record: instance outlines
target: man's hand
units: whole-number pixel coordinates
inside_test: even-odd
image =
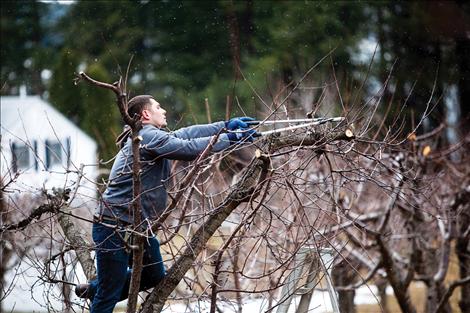
[[[237,118],[233,118],[228,121],[225,122],[225,127],[229,130],[231,131],[239,129],[246,129],[250,126],[245,122],[252,121],[256,120],[255,119],[251,117],[235,117]]]
[[[245,130],[239,130],[235,132],[231,132],[226,135],[230,138],[229,139],[231,144],[239,144],[247,142],[253,142],[254,138],[255,137],[259,136],[257,132],[253,129],[247,129]]]

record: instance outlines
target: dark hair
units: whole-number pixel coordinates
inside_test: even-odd
[[[128,103],[128,107],[127,111],[131,118],[132,118],[137,114],[141,114],[142,111],[149,105],[150,105],[150,100],[155,98],[152,97],[154,96],[146,95],[140,95],[133,97]]]

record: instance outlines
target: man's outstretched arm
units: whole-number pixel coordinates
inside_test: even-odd
[[[182,139],[192,139],[196,138],[209,137],[217,134],[221,129],[225,127],[225,122],[221,121],[222,122],[217,122],[209,124],[200,124],[182,128],[177,130],[171,133],[176,137]]]
[[[170,133],[155,128],[147,130],[150,132],[143,138],[151,138],[148,141],[144,139],[142,143],[142,153],[148,153],[169,159],[180,160],[186,160],[188,161],[196,159],[200,154],[209,144],[214,136],[210,136],[186,139],[177,137]],[[220,135],[217,141],[212,148],[212,152],[219,152],[229,147],[237,139],[229,137],[233,134],[227,134],[225,133]]]
[[[231,119],[227,121],[216,122],[211,124],[202,124],[186,127],[173,132],[174,136],[179,138],[186,139],[198,138],[212,136],[217,134],[221,129],[225,128],[231,131],[239,129],[245,129],[250,126],[245,122],[255,120],[250,117],[237,117]]]

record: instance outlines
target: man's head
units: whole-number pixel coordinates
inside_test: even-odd
[[[131,99],[128,103],[128,113],[132,118],[136,114],[140,115],[141,117],[142,124],[151,124],[157,127],[162,128],[167,126],[166,117],[166,112],[160,105],[152,96],[148,95],[140,95]]]

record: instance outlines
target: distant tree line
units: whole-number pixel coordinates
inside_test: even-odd
[[[309,68],[333,50],[329,58],[314,69],[315,84],[320,86],[337,80],[344,105],[351,106],[355,102],[366,101],[383,82],[387,81],[383,104],[379,109],[385,112],[389,102],[393,110],[406,101],[407,111],[417,118],[427,105],[436,106],[428,120],[434,126],[446,119],[445,98],[449,90],[457,90],[458,104],[463,117],[468,115],[470,87],[470,5],[464,1],[378,1],[364,2],[342,1],[248,1],[77,1],[69,5],[28,1],[3,1],[1,9],[1,91],[3,95],[17,93],[20,85],[25,84],[31,92],[45,97],[98,141],[102,158],[106,159],[116,153],[112,138],[120,131],[119,117],[110,97],[83,86],[73,86],[73,76],[81,69],[105,81],[127,74],[130,94],[149,93],[159,98],[175,120],[185,123],[206,121],[204,99],[208,97],[213,118],[222,119],[227,105],[236,114],[259,112],[262,107],[253,89],[266,98],[283,88],[291,88]],[[308,100],[313,108],[323,95],[317,94]],[[294,109],[301,102],[293,98],[289,103]],[[371,53],[376,46],[376,52],[371,65]],[[365,76],[369,78],[361,89]]]

